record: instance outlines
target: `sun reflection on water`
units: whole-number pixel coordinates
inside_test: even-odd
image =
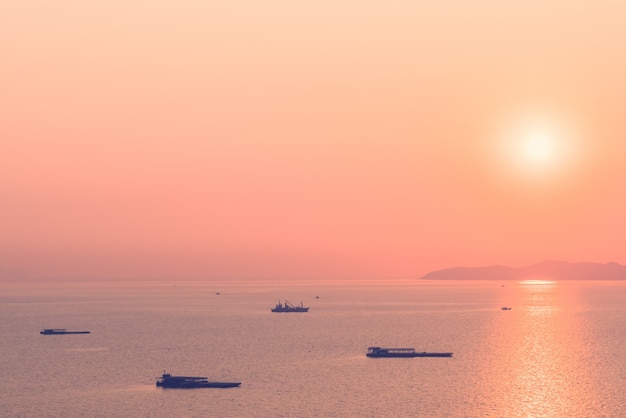
[[[536,286],[541,285],[553,285],[557,283],[557,282],[552,280],[538,279],[530,279],[528,280],[523,280],[519,282],[519,284],[524,285],[532,285]]]
[[[512,306],[511,311],[494,311],[494,321],[488,325],[489,338],[484,350],[491,350],[490,355],[484,359],[489,369],[480,379],[486,379],[488,388],[486,395],[487,403],[492,405],[486,415],[484,409],[475,416],[537,417],[572,417],[585,416],[584,412],[594,400],[593,388],[580,382],[589,382],[589,370],[582,358],[583,343],[588,331],[577,320],[576,312],[580,305],[577,293],[572,287],[548,280],[525,280],[517,286],[506,287],[502,295],[502,305]]]

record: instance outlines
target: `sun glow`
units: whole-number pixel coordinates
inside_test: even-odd
[[[548,172],[556,170],[567,163],[568,155],[569,150],[567,148],[569,144],[567,135],[562,128],[534,122],[526,122],[527,126],[520,126],[512,128],[510,133],[503,137],[503,146],[508,147],[506,159],[512,162],[518,171],[529,174],[547,174]]]
[[[519,112],[514,115],[502,119],[491,138],[489,147],[497,162],[501,168],[500,172],[510,177],[533,182],[533,184],[542,183],[549,183],[567,175],[575,165],[577,159],[580,154],[580,133],[569,119],[556,112],[540,111]]]

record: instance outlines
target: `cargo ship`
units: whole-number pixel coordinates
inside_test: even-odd
[[[75,334],[90,334],[90,331],[69,331],[66,329],[60,328],[57,328],[53,329],[42,329],[39,334],[46,335],[56,335]]]
[[[174,376],[168,373],[164,373],[161,377],[157,378],[156,386],[166,388],[176,388],[180,389],[195,388],[226,388],[237,387],[242,384],[239,382],[222,382],[208,381],[208,377],[180,376]]]
[[[373,347],[369,347],[366,356],[371,357],[379,358],[384,357],[452,357],[453,353],[451,352],[418,352],[413,348],[389,348]]]

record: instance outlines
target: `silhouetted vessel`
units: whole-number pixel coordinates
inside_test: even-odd
[[[208,377],[178,376],[174,376],[168,373],[164,373],[161,377],[157,378],[156,386],[166,388],[176,388],[180,389],[197,388],[226,388],[237,387],[242,384],[239,382],[216,382],[208,381]]]
[[[69,331],[65,329],[62,329],[59,328],[55,329],[44,329],[40,331],[40,334],[45,335],[56,335],[75,334],[90,334],[90,331]]]
[[[510,310],[513,308],[504,306],[500,309],[503,310]]]
[[[369,347],[366,355],[369,357],[436,357],[452,357],[453,353],[451,352],[416,352],[414,348],[389,348],[373,347]]]
[[[274,308],[271,309],[272,312],[308,312],[309,308],[310,307],[304,307],[302,303],[298,306],[291,305],[287,300],[284,304],[279,301]]]

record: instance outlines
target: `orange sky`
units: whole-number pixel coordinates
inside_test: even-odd
[[[0,4],[0,279],[55,278],[202,278],[211,279],[414,278],[434,269],[460,265],[510,264],[514,267],[552,258],[570,261],[625,262],[626,164],[626,82],[626,3],[620,1],[530,0],[515,3],[490,0],[425,2],[368,0],[262,1],[245,0],[9,1]],[[526,155],[526,142],[531,135],[540,136],[539,148]]]

